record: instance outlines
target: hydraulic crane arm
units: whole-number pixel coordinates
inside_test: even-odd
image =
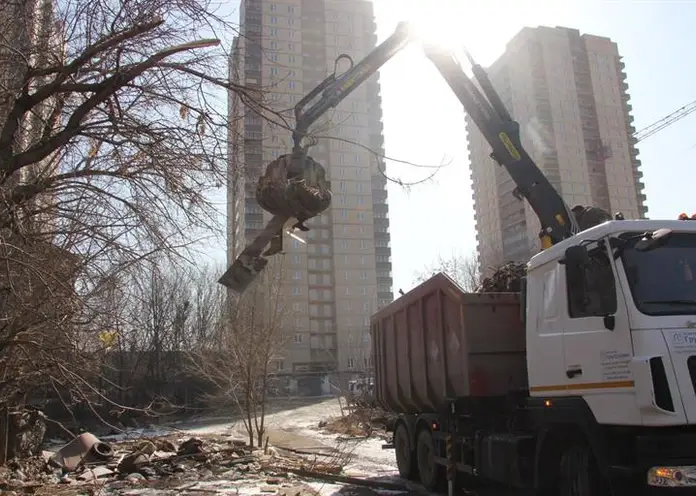
[[[434,47],[425,46],[425,51],[427,56],[434,64],[462,104],[465,110],[493,150],[491,157],[507,170],[516,185],[516,192],[527,200],[539,219],[542,229],[540,236],[544,249],[577,233],[578,229],[575,217],[570,209],[523,147],[521,143],[519,124],[514,121],[491,83],[485,70],[468,55],[474,76],[480,87],[480,90],[463,70],[456,58],[451,54]]]
[[[561,197],[522,146],[520,135],[519,124],[513,120],[483,68],[469,57],[475,79],[479,87],[468,77],[453,54],[435,47],[425,46],[425,53],[445,79],[493,150],[491,157],[507,170],[517,187],[515,193],[526,199],[540,220],[542,228],[542,246],[546,248],[577,233],[578,229],[575,217]],[[334,73],[317,86],[295,107],[296,125],[293,140],[296,147],[312,125],[329,109],[335,107],[347,96],[408,44],[417,38],[407,22],[401,22],[394,33],[361,61],[339,76]]]
[[[387,62],[407,45],[412,39],[411,30],[406,22],[401,22],[392,35],[380,44],[355,66],[348,55],[342,55],[337,58],[334,73],[325,79],[299,102],[295,107],[296,126],[293,132],[293,140],[295,147],[299,146],[301,140],[316,121],[330,109],[335,107],[353,91],[365,81],[373,75]],[[336,74],[338,64],[343,58],[350,61],[352,67],[340,74]]]
[[[542,247],[546,248],[578,232],[578,225],[573,213],[521,145],[519,126],[511,117],[492,85],[484,69],[469,57],[475,78],[481,89],[468,77],[452,53],[426,46],[425,53],[441,73],[493,150],[491,157],[508,171],[517,187],[515,193],[528,201],[540,220]],[[409,24],[402,21],[391,36],[355,65],[348,55],[340,55],[335,63],[334,72],[302,99],[295,107],[295,127],[293,131],[293,149],[284,173],[289,183],[317,186],[317,175],[324,175],[320,166],[307,158],[307,150],[311,143],[304,143],[310,127],[330,109],[335,107],[361,84],[373,75],[389,60],[417,37]],[[321,204],[321,210],[288,208],[281,210],[263,207],[275,215],[261,233],[244,250],[221,278],[219,282],[241,294],[268,262],[266,257],[282,251],[282,238],[286,223],[294,217],[299,221],[292,227],[308,230],[302,223],[327,207],[330,201],[330,191],[329,200]],[[337,66],[342,59],[350,60],[350,68],[339,75]],[[291,195],[282,200],[289,205],[298,200]],[[265,253],[262,249],[270,243],[271,247]]]

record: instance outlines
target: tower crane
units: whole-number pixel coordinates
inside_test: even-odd
[[[657,133],[665,128],[689,115],[696,111],[696,100],[681,107],[675,111],[655,122],[637,131],[632,135],[636,143],[640,142]]]

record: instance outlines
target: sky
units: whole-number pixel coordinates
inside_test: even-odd
[[[467,2],[463,0],[374,0],[379,42],[390,35],[398,22],[406,17],[420,18],[426,31],[438,35],[442,42],[464,44],[481,65],[487,66],[504,52],[506,43],[524,26],[561,26],[579,29],[583,33],[609,37],[616,42],[624,61],[636,128],[641,129],[696,99],[696,67],[689,61],[694,57],[689,47],[696,46],[696,1],[492,0],[485,2]],[[386,156],[425,166],[419,167],[387,161],[387,175],[409,185],[389,183],[389,195],[394,291],[413,288],[416,274],[442,257],[472,254],[476,248],[473,206],[464,116],[461,106],[439,74],[418,48],[414,45],[398,55],[380,71]],[[694,181],[690,175],[696,167],[696,117],[694,113],[638,144],[650,218],[676,218],[680,212],[696,213],[696,202],[688,200]],[[430,179],[424,182],[438,164],[446,164]]]

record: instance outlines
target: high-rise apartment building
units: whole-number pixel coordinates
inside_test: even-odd
[[[284,291],[292,318],[287,330],[290,339],[284,359],[278,366],[282,370],[299,374],[323,374],[327,372],[364,371],[371,367],[369,330],[369,317],[378,307],[392,301],[391,257],[386,182],[380,171],[384,171],[380,89],[376,75],[356,90],[313,129],[319,140],[309,154],[326,167],[333,190],[332,207],[308,223],[312,230],[304,235],[307,244],[286,238],[283,265]],[[357,62],[376,46],[375,24],[372,2],[363,0],[241,0],[241,32],[236,41],[230,65],[230,78],[258,91],[253,97],[263,99],[266,105],[282,112],[292,126],[292,109],[300,99],[334,70],[334,62],[339,55],[348,54]],[[228,260],[232,262],[247,240],[263,227],[267,217],[255,200],[256,180],[270,161],[292,150],[291,134],[289,130],[256,114],[233,93],[230,98],[230,157],[228,199]]]
[[[54,10],[54,0],[6,0],[0,3],[0,26],[3,41],[0,45],[0,130],[4,125],[7,117],[26,82],[28,68],[27,61],[33,68],[54,64],[64,55],[64,36],[62,24],[56,20]],[[56,101],[55,97],[50,97],[33,106],[30,112],[25,112],[20,120],[13,145],[18,149],[28,149],[44,139],[46,128],[60,124],[54,116]],[[11,188],[22,182],[30,182],[52,170],[58,168],[57,156],[54,152],[44,159],[29,166],[24,167],[3,182],[2,188]],[[46,211],[41,215],[33,214],[22,219],[24,229],[30,229],[36,234],[40,231],[47,234],[55,228],[53,218],[46,212],[54,197],[44,192],[39,199],[33,200],[26,210],[42,210],[36,206],[38,202]],[[33,77],[32,84],[36,86],[47,83],[51,76]]]
[[[635,142],[625,71],[616,44],[607,38],[580,33],[576,29],[540,27],[524,29],[508,43],[506,51],[487,71],[501,98],[521,127],[522,143],[556,189],[571,207],[576,204],[598,206],[611,212],[622,211],[627,218],[643,218],[647,212]],[[485,270],[507,260],[524,261],[540,249],[538,219],[527,203],[519,200],[513,194],[515,185],[507,172],[490,158],[490,148],[472,122],[467,118],[471,172],[473,184],[479,265]]]

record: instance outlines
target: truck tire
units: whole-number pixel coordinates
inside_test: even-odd
[[[599,473],[595,459],[587,443],[581,442],[574,442],[564,449],[561,456],[559,466],[558,491],[558,496],[600,496],[604,494],[602,490],[601,477]]]
[[[418,435],[416,446],[416,452],[418,471],[420,481],[424,487],[430,491],[435,491],[444,485],[443,475],[443,467],[437,464],[435,460],[436,452],[433,437],[428,429],[422,429]]]
[[[415,460],[414,451],[408,430],[403,423],[399,423],[394,434],[394,445],[398,470],[401,477],[410,480],[414,481],[418,480],[418,472]]]

